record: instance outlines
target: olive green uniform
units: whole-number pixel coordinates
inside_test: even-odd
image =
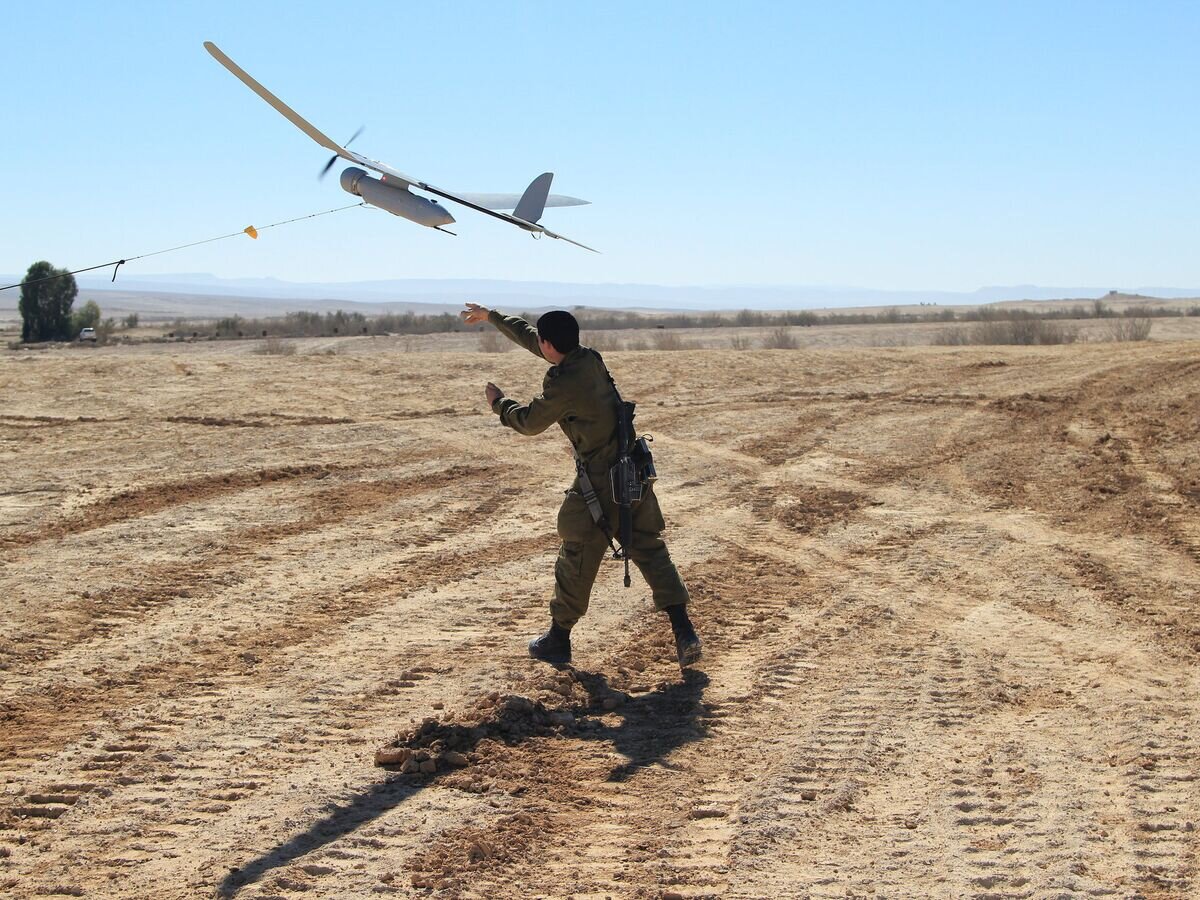
[[[557,422],[583,462],[610,525],[616,528],[619,510],[613,500],[608,471],[618,457],[617,416],[614,391],[600,357],[581,346],[567,354],[560,364],[551,367],[544,378],[542,393],[526,406],[502,396],[492,406],[503,424],[524,435],[538,434]],[[587,610],[591,590],[609,544],[591,515],[576,477],[558,513],[557,530],[562,542],[555,567],[556,590],[549,608],[558,626],[569,629]],[[661,537],[665,524],[652,486],[648,486],[641,501],[633,507],[633,540],[628,554],[649,585],[657,609],[688,603],[689,595]],[[492,309],[488,321],[511,340],[542,359],[536,329],[520,317],[504,316]]]

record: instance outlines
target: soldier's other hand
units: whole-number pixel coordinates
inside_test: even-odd
[[[483,306],[473,303],[466,303],[464,310],[460,312],[460,317],[465,324],[475,324],[487,321],[490,310]]]
[[[497,399],[504,397],[504,392],[493,383],[488,382],[485,389],[486,396],[489,407],[491,407],[495,403]]]

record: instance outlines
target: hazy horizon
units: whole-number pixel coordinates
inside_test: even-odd
[[[290,282],[274,278],[222,279],[207,273],[163,273],[135,278],[122,276],[113,284],[103,272],[78,276],[80,291],[76,306],[93,299],[109,314],[137,312],[149,320],[180,317],[213,318],[233,315],[270,317],[300,310],[323,312],[341,308],[370,315],[402,311],[432,314],[460,309],[469,299],[510,311],[566,307],[655,312],[729,312],[744,309],[767,311],[901,307],[924,305],[965,306],[1007,302],[1076,300],[1087,303],[1115,289],[1097,286],[1070,287],[1026,285],[982,287],[970,292],[918,291],[891,291],[845,286],[780,285],[725,285],[691,286],[470,279],[395,279],[334,283]],[[1169,301],[1200,297],[1200,289],[1144,287],[1115,288],[1121,294],[1136,294]],[[11,321],[16,315],[19,290],[0,292],[0,311]]]

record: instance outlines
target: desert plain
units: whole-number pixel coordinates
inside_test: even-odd
[[[556,551],[555,512],[574,469],[559,431],[525,439],[502,428],[482,400],[488,379],[521,399],[538,392],[545,365],[523,352],[485,353],[433,338],[300,339],[292,356],[256,353],[257,341],[0,351],[0,896],[126,898],[409,897],[742,898],[779,897],[1200,897],[1200,514],[1200,342],[1181,340],[1029,347],[858,346],[605,352],[655,449],[669,545],[690,589],[705,659],[685,676],[641,581],[622,588],[619,563],[605,562],[589,614],[575,630],[575,666],[559,672],[528,659],[524,644],[545,628]]]

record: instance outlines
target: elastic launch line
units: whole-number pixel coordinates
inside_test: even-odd
[[[0,287],[3,290],[35,284],[59,278],[105,268],[110,266],[114,267],[112,280],[115,282],[117,271],[121,265],[137,260],[172,252],[234,237],[248,233],[244,229],[237,232],[193,242],[81,269]],[[366,205],[365,201],[282,221],[255,228],[258,233],[272,228]]]

